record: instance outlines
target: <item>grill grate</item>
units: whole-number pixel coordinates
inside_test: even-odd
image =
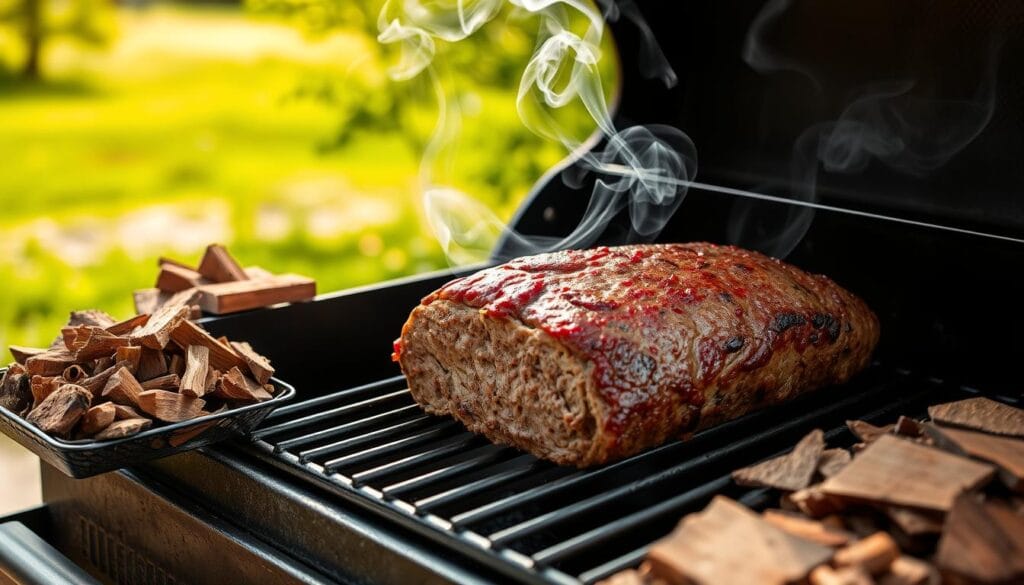
[[[843,422],[855,417],[879,424],[893,422],[901,414],[924,416],[927,405],[979,394],[977,390],[875,364],[849,384],[815,393],[784,406],[765,410],[701,433],[689,441],[672,443],[623,461],[592,470],[562,468],[470,434],[452,419],[424,415],[413,401],[401,376],[280,408],[257,430],[255,448],[263,459],[482,562],[523,583],[592,583],[640,561],[650,543],[668,533],[683,515],[702,508],[714,494],[726,494],[754,507],[764,506],[769,492],[736,487],[728,477],[731,470],[789,450],[802,435],[816,427],[825,429],[829,446],[849,446],[855,441]]]

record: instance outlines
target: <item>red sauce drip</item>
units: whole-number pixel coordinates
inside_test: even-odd
[[[391,358],[393,362],[398,362],[401,356],[402,351],[403,347],[402,342],[400,337],[393,342],[393,353],[391,354]]]

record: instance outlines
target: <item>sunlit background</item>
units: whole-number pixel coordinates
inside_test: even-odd
[[[396,55],[376,41],[379,0],[251,0],[246,4],[83,0],[0,0],[0,345],[49,345],[71,310],[96,307],[120,317],[132,314],[131,291],[153,285],[159,255],[195,262],[208,242],[224,242],[243,264],[315,276],[322,292],[445,267],[446,261],[423,216],[416,174],[437,115],[434,93],[426,79],[394,82],[386,74]],[[562,146],[536,137],[522,125],[515,111],[515,87],[535,44],[537,21],[508,11],[465,42],[439,48],[437,61],[448,97],[463,111],[461,129],[446,175],[454,184],[507,219],[542,172],[566,155]],[[38,501],[36,459],[0,435],[0,514]],[[594,123],[581,114],[573,123],[584,136]]]

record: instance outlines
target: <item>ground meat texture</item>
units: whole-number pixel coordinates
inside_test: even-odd
[[[450,415],[496,443],[511,445],[560,464],[584,467],[615,460],[827,385],[844,382],[867,365],[879,334],[878,320],[865,303],[824,276],[808,274],[779,260],[731,246],[695,243],[629,246],[552,253],[522,258],[448,283],[413,309],[394,350],[416,401],[429,413]]]

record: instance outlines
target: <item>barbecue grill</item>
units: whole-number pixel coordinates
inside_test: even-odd
[[[882,339],[871,367],[844,386],[829,388],[610,465],[586,470],[559,467],[468,433],[454,420],[426,415],[416,407],[389,353],[408,311],[426,294],[467,268],[327,295],[311,302],[203,320],[213,334],[251,340],[300,391],[295,401],[270,415],[250,442],[239,440],[85,480],[72,480],[43,465],[44,507],[13,517],[33,530],[0,532],[24,545],[1,554],[26,580],[47,580],[21,561],[45,558],[51,567],[82,570],[111,583],[430,582],[592,583],[640,561],[650,543],[668,533],[683,515],[700,509],[718,493],[756,507],[767,504],[767,491],[734,486],[728,472],[787,450],[810,429],[822,428],[831,447],[855,443],[843,421],[893,422],[900,414],[924,416],[928,405],[979,395],[1018,405],[1022,280],[1017,274],[1024,256],[1024,78],[1024,11],[1016,1],[861,2],[846,8],[829,2],[643,2],[639,8],[679,79],[671,88],[656,74],[648,35],[626,13],[611,24],[623,65],[617,125],[663,123],[683,128],[700,148],[700,178],[657,240],[734,242],[769,251],[792,248],[787,260],[807,270],[824,273],[864,298],[882,319]],[[582,164],[568,161],[541,180],[513,222],[522,233],[557,236],[571,232],[584,213],[590,186],[602,173],[566,184],[561,174]],[[847,160],[872,152],[856,169],[817,159],[815,197],[802,196],[806,174],[793,174],[794,147],[812,126],[820,143],[843,149]],[[912,156],[876,148],[893,118],[945,138],[946,151],[927,151],[930,170]],[[622,216],[606,228],[598,242],[612,244],[635,240]],[[855,102],[879,109],[878,117],[860,117]],[[905,125],[904,148],[913,151],[915,137]],[[841,136],[844,121],[861,130]],[[511,253],[503,243],[494,258]]]

